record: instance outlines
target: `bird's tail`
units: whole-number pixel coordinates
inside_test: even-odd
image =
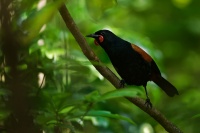
[[[161,88],[161,89],[165,91],[165,92],[168,96],[173,97],[175,95],[179,95],[179,94],[176,88],[169,82],[161,76],[158,76],[152,80]]]

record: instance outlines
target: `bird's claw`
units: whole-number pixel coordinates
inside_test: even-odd
[[[120,85],[119,86],[120,88],[124,88],[125,86],[125,80],[121,79],[123,80],[120,80]]]
[[[152,104],[149,98],[147,98],[145,104],[147,108],[152,108]]]

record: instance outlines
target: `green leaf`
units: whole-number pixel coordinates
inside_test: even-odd
[[[135,122],[134,122],[130,119],[126,117],[122,116],[118,114],[113,114],[108,111],[105,111],[99,110],[97,111],[89,111],[87,114],[87,116],[98,116],[112,118],[117,119],[124,120],[134,125],[135,125]]]
[[[19,70],[26,70],[27,68],[27,64],[20,64],[22,65],[18,65],[17,68]]]
[[[73,106],[68,106],[70,107],[66,107],[59,111],[59,114],[63,114],[67,113],[75,107]]]
[[[101,96],[99,92],[100,91],[94,91],[85,96],[86,101],[93,102],[98,101],[98,98],[99,100]]]
[[[129,88],[125,88],[127,89],[120,89],[108,92],[103,94],[98,100],[99,101],[111,99],[115,98],[124,97],[133,97],[137,95],[139,93],[141,93],[141,91],[137,89]]]
[[[10,91],[9,90],[4,88],[0,88],[0,95],[5,95],[10,94]]]
[[[59,121],[55,120],[51,120],[46,123],[48,125],[53,125],[57,123]]]
[[[38,35],[42,27],[43,26],[48,22],[57,11],[59,7],[60,7],[64,0],[56,0],[58,1],[51,2],[45,6],[45,7],[38,11],[34,13],[23,22],[22,25],[23,34],[18,34],[17,38],[19,38],[20,42],[24,45],[28,44],[31,41]]]
[[[99,102],[105,100],[114,99],[112,98],[127,97],[133,97],[141,93],[142,93],[139,89],[131,88],[128,88],[124,89],[119,89],[112,91],[107,92],[101,95],[100,94],[98,91],[94,91],[91,93],[85,96],[86,101],[93,102]]]
[[[194,115],[192,118],[194,119],[195,118],[200,118],[200,114],[196,114],[198,115]]]

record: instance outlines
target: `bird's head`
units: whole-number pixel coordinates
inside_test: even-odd
[[[112,44],[114,42],[112,42],[114,37],[116,37],[111,31],[107,30],[100,30],[98,31],[93,34],[88,35],[85,37],[91,37],[95,39],[94,43],[97,45],[103,46],[104,45]]]

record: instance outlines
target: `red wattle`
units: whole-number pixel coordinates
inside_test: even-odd
[[[97,45],[98,47],[99,43],[95,40],[94,41],[95,45]]]

